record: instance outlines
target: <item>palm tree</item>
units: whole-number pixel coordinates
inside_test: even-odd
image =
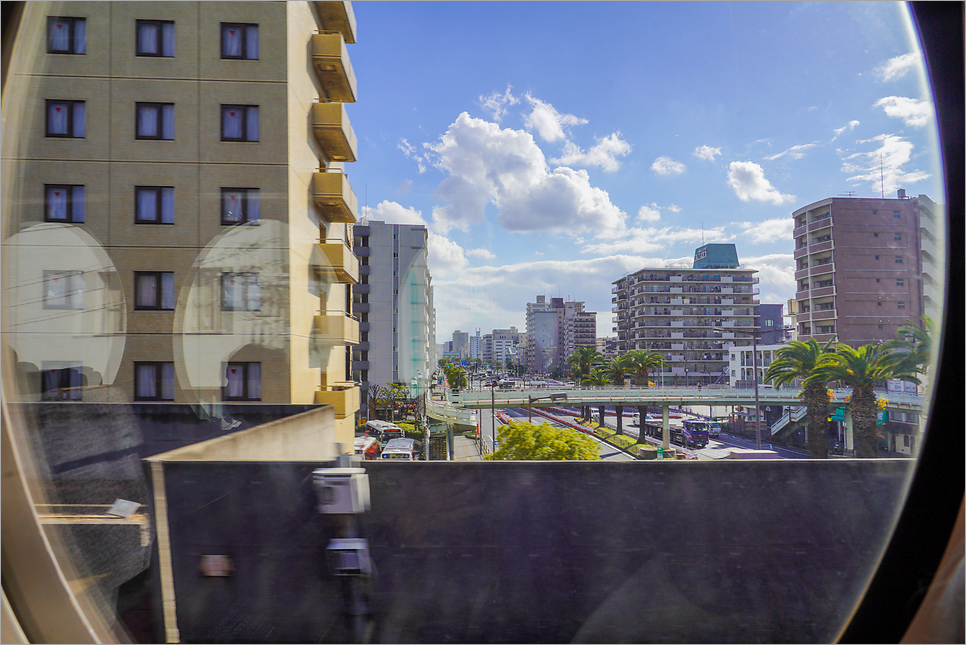
[[[793,341],[788,346],[776,351],[774,360],[768,368],[763,380],[779,386],[791,384],[798,379],[806,380],[811,376],[823,354],[829,353],[833,340],[821,347],[813,337],[806,341]],[[806,436],[811,459],[828,459],[828,405],[829,401],[827,383],[818,379],[810,382],[806,381],[801,395],[806,407]]]
[[[625,355],[628,359],[634,374],[635,383],[639,386],[647,386],[649,379],[649,373],[653,370],[659,370],[663,368],[664,364],[664,358],[658,351],[646,349],[628,351]]]
[[[610,379],[605,369],[599,367],[591,370],[587,377],[582,380],[582,384],[594,386],[604,386],[610,384]],[[600,424],[604,426],[604,406],[599,406]]]
[[[633,367],[631,359],[627,354],[623,354],[609,361],[603,365],[602,369],[604,369],[614,385],[623,386],[627,374],[632,371]]]
[[[855,348],[841,343],[836,346],[835,353],[823,355],[812,374],[804,383],[838,381],[853,388],[849,405],[852,416],[855,456],[859,458],[876,458],[878,449],[876,426],[877,408],[875,390],[876,382],[896,378],[917,382],[915,374],[907,371],[897,363],[892,351],[883,344],[868,344]]]
[[[934,330],[933,320],[928,316],[924,314],[921,318],[921,326],[909,320],[897,329],[897,339],[884,343],[885,347],[892,352],[893,360],[897,371],[903,373],[915,373],[926,374],[931,360],[931,341]],[[918,378],[914,381],[919,383]]]
[[[603,356],[593,347],[586,346],[578,347],[567,359],[567,363],[576,382],[581,383],[587,378],[593,367]],[[590,410],[589,406],[582,406],[582,418],[587,419],[590,415]]]

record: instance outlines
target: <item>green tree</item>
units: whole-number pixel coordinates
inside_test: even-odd
[[[921,318],[921,326],[910,320],[897,329],[897,339],[884,343],[885,348],[891,352],[894,368],[897,372],[910,374],[917,373],[925,375],[928,371],[931,358],[931,343],[934,332],[934,325],[932,319],[924,314]],[[918,377],[915,382],[919,383]]]
[[[605,363],[602,367],[606,372],[612,384],[619,386],[624,386],[627,375],[634,369],[631,358],[627,354],[623,354]]]
[[[776,351],[774,360],[768,368],[764,376],[764,381],[780,386],[789,385],[800,379],[804,382],[801,396],[806,408],[806,438],[811,459],[828,459],[828,398],[827,382],[819,378],[807,381],[813,374],[818,363],[824,354],[831,353],[832,340],[821,347],[815,339],[811,338],[807,341],[793,341],[787,346]]]
[[[546,423],[538,425],[526,422],[513,422],[498,429],[498,449],[484,458],[491,460],[600,460],[598,444],[588,436],[576,430],[568,428],[555,428]]]
[[[467,387],[467,379],[465,370],[459,367],[453,366],[449,366],[446,370],[446,376],[449,386],[455,391]]]
[[[868,344],[856,348],[840,343],[834,353],[823,355],[805,383],[837,381],[853,389],[849,404],[852,420],[855,454],[859,458],[876,458],[878,450],[876,420],[878,412],[875,391],[875,383],[892,378],[916,381],[915,375],[903,370],[897,363],[889,348],[882,344]]]
[[[664,365],[664,357],[657,351],[646,349],[628,351],[624,356],[627,356],[631,370],[634,375],[635,383],[639,386],[647,386],[649,379],[649,375],[652,370],[656,371],[662,369]]]

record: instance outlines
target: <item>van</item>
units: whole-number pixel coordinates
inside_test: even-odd
[[[403,460],[408,461],[414,461],[419,458],[421,450],[421,443],[413,439],[404,438],[390,440],[384,447],[381,455],[381,459]]]
[[[404,431],[397,425],[390,422],[378,420],[371,420],[366,423],[365,430],[366,436],[375,437],[379,442],[384,444],[390,440],[404,437]]]
[[[373,460],[379,458],[380,449],[380,445],[378,441],[375,437],[362,435],[363,436],[356,436],[354,442],[354,453],[366,460]]]

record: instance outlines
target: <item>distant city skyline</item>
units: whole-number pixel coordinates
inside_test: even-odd
[[[534,293],[586,302],[587,310],[598,311],[598,336],[611,336],[611,282],[644,266],[690,265],[695,248],[709,242],[736,243],[743,266],[759,270],[761,303],[785,303],[795,292],[791,212],[808,204],[832,196],[895,197],[897,188],[945,202],[939,178],[933,105],[914,32],[903,5],[896,3],[458,3],[354,3],[360,31],[352,62],[360,81],[359,100],[348,113],[359,138],[359,160],[348,169],[364,218],[427,225],[440,341],[456,329],[524,328],[526,304]]]

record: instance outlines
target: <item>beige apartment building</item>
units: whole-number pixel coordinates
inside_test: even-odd
[[[924,195],[908,198],[901,189],[897,199],[833,197],[817,201],[793,212],[797,288],[791,312],[799,340],[814,338],[822,344],[832,339],[855,346],[894,339],[899,327],[909,321],[918,322],[923,314],[938,320],[943,298],[936,285],[942,285],[941,206]]]
[[[624,276],[613,283],[612,311],[615,316],[618,352],[622,354],[631,350],[655,350],[665,358],[665,369],[649,377],[656,383],[667,385],[689,385],[729,383],[728,369],[731,350],[753,345],[752,333],[759,333],[754,309],[758,305],[757,270],[740,266],[734,244],[707,244],[696,249],[692,266],[644,268]]]
[[[359,280],[358,260],[351,251],[357,204],[345,166],[356,159],[356,140],[344,105],[356,101],[356,83],[345,45],[355,43],[355,19],[349,2],[32,2],[25,5],[26,34],[17,46],[10,84],[19,103],[4,105],[4,118],[19,120],[21,136],[3,141],[4,348],[16,362],[19,399],[183,403],[216,407],[221,404],[324,404],[334,406],[339,438],[350,441],[360,393],[351,378],[351,349],[359,340],[359,325],[351,311],[351,286]]]

